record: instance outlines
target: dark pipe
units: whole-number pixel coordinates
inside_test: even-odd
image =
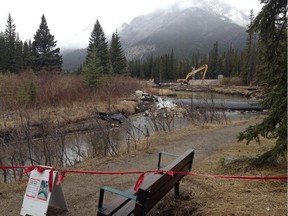
[[[262,111],[266,108],[259,103],[262,101],[253,100],[249,100],[243,101],[245,100],[236,101],[220,100],[218,99],[212,100],[186,99],[172,99],[173,102],[177,104],[193,105],[196,108],[202,108],[213,107],[216,109],[238,110],[253,111]]]

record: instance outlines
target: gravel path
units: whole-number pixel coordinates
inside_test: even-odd
[[[159,150],[177,154],[180,154],[189,148],[195,149],[195,157],[194,164],[201,162],[201,160],[211,155],[219,148],[235,143],[237,134],[247,128],[250,124],[254,124],[257,119],[251,119],[227,125],[223,125],[206,129],[193,131],[190,133],[185,134],[176,140],[170,140],[166,145],[152,146],[152,150],[148,152],[139,152],[134,155],[123,157],[112,158],[98,166],[97,166],[91,161],[79,165],[78,169],[82,168],[86,170],[118,171],[143,170],[155,169],[157,164]],[[96,207],[98,201],[99,191],[100,187],[105,185],[124,190],[135,184],[139,176],[135,175],[91,175],[67,174],[67,175],[62,183],[62,186],[68,207],[69,211],[65,213],[57,212],[48,212],[48,215],[67,215],[71,216],[78,215],[96,215],[97,210]],[[19,190],[14,193],[4,194],[0,193],[0,209],[2,209],[1,215],[6,216],[19,215],[20,209],[22,204],[24,192],[23,190]],[[110,199],[109,194],[106,198]]]

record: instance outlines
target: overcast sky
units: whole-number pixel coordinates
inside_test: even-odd
[[[143,15],[153,11],[158,8],[166,7],[171,4],[177,2],[188,2],[192,0],[81,0],[2,0],[0,8],[0,31],[5,31],[9,12],[16,25],[16,30],[19,34],[21,40],[24,41],[31,39],[32,41],[34,35],[38,29],[41,21],[42,14],[44,14],[51,34],[55,36],[55,40],[57,40],[57,45],[61,47],[66,48],[72,44],[75,46],[76,40],[82,41],[77,48],[82,48],[88,44],[89,38],[95,22],[98,19],[105,33],[106,37],[114,31],[124,22],[128,23],[135,17],[139,15]],[[250,10],[253,9],[255,13],[259,12],[261,6],[258,0],[223,0],[242,9]]]

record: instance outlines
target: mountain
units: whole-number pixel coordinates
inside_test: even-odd
[[[242,49],[245,45],[247,35],[244,28],[232,22],[232,20],[225,16],[196,7],[193,7],[182,10],[176,7],[173,10],[157,11],[144,16],[137,17],[128,24],[122,26],[119,32],[121,42],[127,58],[130,60],[134,58],[144,58],[150,55],[156,55],[166,53],[170,53],[173,48],[175,56],[182,58],[190,57],[194,53],[208,53],[212,48],[214,43],[218,41],[219,47],[219,51],[228,49],[231,43],[236,48]]]
[[[73,71],[78,69],[79,67],[84,61],[86,57],[86,49],[78,49],[74,50],[72,49],[70,50],[65,50],[60,54],[62,54],[63,62],[63,69],[69,71]]]
[[[168,8],[163,9],[159,9],[149,14],[136,17],[128,24],[124,24],[117,30],[120,36],[122,47],[128,60],[136,58],[141,59],[154,55],[169,53],[173,50],[176,57],[183,58],[190,58],[193,53],[200,53],[204,54],[209,52],[212,48],[214,43],[218,40],[219,51],[227,50],[232,43],[234,48],[243,49],[245,46],[247,36],[246,29],[242,26],[247,25],[249,18],[245,13],[236,9],[228,4],[223,3],[219,0],[208,0],[198,1],[194,0],[186,1],[183,0]],[[63,52],[63,65],[65,70],[72,70],[78,67],[84,61],[86,54],[86,49],[81,49],[68,52]]]
[[[249,11],[244,11],[237,8],[237,7],[227,3],[222,0],[202,0],[201,2],[197,0],[188,0],[188,3],[181,3],[177,5],[181,9],[189,7],[196,6],[206,10],[213,13],[227,17],[234,23],[246,28],[249,23]],[[175,4],[174,7],[178,7]],[[186,0],[181,1],[186,2]]]

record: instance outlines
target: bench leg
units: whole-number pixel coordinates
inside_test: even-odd
[[[101,188],[100,191],[99,199],[98,204],[98,210],[100,211],[104,211],[107,209],[103,207],[104,193],[104,189]]]
[[[138,195],[137,194],[137,199],[134,211],[134,215],[137,216],[146,216],[146,213],[150,210],[148,209],[147,209],[149,201],[150,192],[146,190],[139,188]]]
[[[177,183],[174,187],[174,196],[175,198],[179,198],[180,194],[180,184],[178,181]]]

